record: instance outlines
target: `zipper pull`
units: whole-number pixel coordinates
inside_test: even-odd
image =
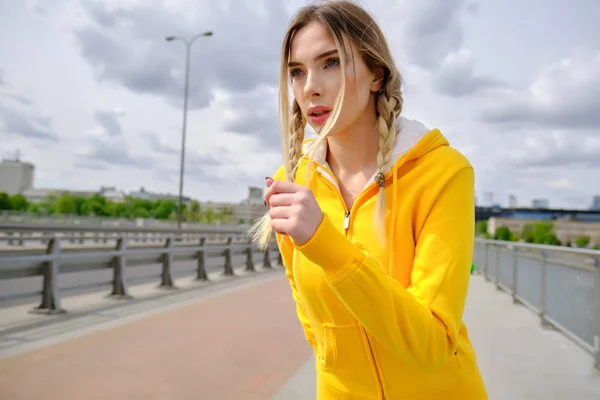
[[[348,229],[349,225],[350,215],[350,211],[347,211],[345,215],[343,226],[343,229],[346,230]]]

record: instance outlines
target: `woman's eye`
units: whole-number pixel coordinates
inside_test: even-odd
[[[294,70],[290,70],[290,77],[294,78],[295,77],[299,76],[302,72],[300,69],[292,69]]]
[[[340,62],[338,58],[331,58],[326,61],[326,67],[334,67],[338,65],[339,65]]]

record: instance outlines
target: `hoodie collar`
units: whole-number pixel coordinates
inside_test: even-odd
[[[397,134],[397,138],[392,149],[392,155],[393,161],[391,165],[392,170],[398,160],[416,146],[431,130],[422,123],[416,120],[412,120],[401,116],[396,119],[395,125]],[[330,168],[326,160],[327,150],[327,142],[322,140],[315,152],[314,161],[328,168]],[[303,144],[303,153],[306,155],[309,143],[315,139],[307,139]],[[370,185],[376,177],[374,173],[366,185]],[[390,171],[383,171],[387,173]]]

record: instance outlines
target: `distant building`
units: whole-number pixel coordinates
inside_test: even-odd
[[[484,205],[487,206],[493,206],[494,202],[493,197],[493,193],[491,192],[485,192],[484,195]]]
[[[33,164],[15,159],[17,160],[2,160],[0,163],[0,192],[5,192],[11,195],[19,194],[29,189],[33,188],[35,167]]]
[[[593,210],[600,211],[600,195],[596,195],[598,196],[594,196],[592,200],[592,205],[591,209]]]
[[[537,209],[547,209],[549,206],[548,200],[546,199],[534,199],[532,202],[532,208]]]
[[[99,194],[101,195],[108,200],[112,201],[113,202],[122,202],[124,201],[126,196],[124,192],[116,189],[116,187],[112,186],[101,186],[101,188]]]
[[[41,201],[48,196],[60,197],[64,194],[68,194],[74,197],[82,197],[86,198],[98,194],[113,202],[122,202],[125,198],[125,193],[116,189],[115,187],[111,187],[101,186],[100,190],[96,191],[88,191],[54,188],[30,188],[22,193],[29,202],[36,203]]]
[[[232,211],[234,222],[247,224],[254,220],[259,218],[265,214],[269,209],[264,205],[263,188],[251,186],[248,189],[248,197],[242,200],[238,203],[228,202],[211,202],[213,201],[202,202],[200,205],[202,209],[210,208],[217,212],[227,209]]]
[[[516,208],[517,208],[517,200],[516,196],[512,195],[509,195],[509,208],[513,209]]]
[[[139,191],[133,191],[128,194],[128,196],[138,199],[143,200],[148,200],[152,201],[161,200],[170,200],[178,202],[179,196],[173,194],[152,192],[148,191],[142,186]],[[192,199],[186,196],[182,196],[182,203],[185,204],[189,203]]]
[[[249,186],[251,187],[248,187],[248,197],[241,203],[248,204],[259,204],[264,206],[264,192],[262,188],[253,186]]]
[[[600,244],[600,221],[594,221],[588,222],[560,219],[556,219],[552,221],[557,238],[563,243],[571,242],[575,241],[578,237],[585,236],[590,237],[590,243],[592,246]],[[546,220],[537,219],[535,215],[531,215],[531,219],[503,217],[493,217],[489,218],[487,227],[489,235],[494,235],[497,228],[501,226],[507,226],[512,233],[517,235],[521,234],[525,225],[539,223]]]

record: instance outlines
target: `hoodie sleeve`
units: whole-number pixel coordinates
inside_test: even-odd
[[[408,364],[426,372],[444,367],[457,349],[457,339],[467,293],[474,243],[474,175],[472,167],[464,167],[451,178],[437,196],[421,229],[418,233],[412,270],[411,285],[407,288],[386,273],[386,268],[374,255],[370,254],[339,232],[326,215],[314,235],[309,241],[298,248],[304,255],[322,268],[330,285],[361,325],[380,342]]]
[[[316,355],[317,348],[316,339],[311,326],[307,318],[305,313],[295,285],[292,268],[293,246],[289,238],[289,237],[276,234],[277,243],[279,247],[287,277],[291,288],[293,298],[296,304],[296,311],[308,342],[312,347]]]
[[[292,295],[296,305],[296,312],[301,325],[307,340],[316,354],[317,348],[316,338],[304,310],[304,307],[298,293],[293,273],[293,260],[294,246],[289,236],[277,234],[275,234],[279,250],[281,254],[286,276],[290,284]],[[282,164],[273,175],[273,179],[278,180],[284,180],[286,175],[284,166]]]

